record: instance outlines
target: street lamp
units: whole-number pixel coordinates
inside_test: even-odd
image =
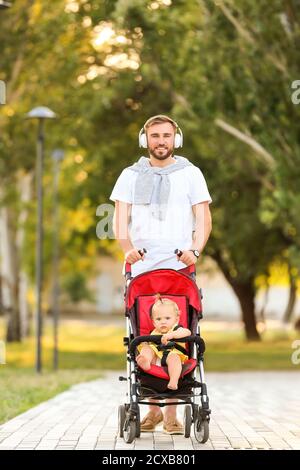
[[[60,163],[64,157],[64,151],[61,149],[55,149],[52,154],[53,164],[53,176],[54,180],[53,189],[53,279],[52,302],[53,325],[54,333],[53,367],[56,371],[58,368],[58,333],[59,311],[59,234],[59,213],[58,209],[59,205],[58,189],[59,177]]]
[[[11,7],[11,3],[5,0],[0,0],[0,9],[5,9]]]
[[[36,337],[36,371],[40,373],[42,369],[41,345],[42,327],[42,291],[43,269],[43,186],[42,182],[44,162],[44,121],[47,119],[53,119],[57,116],[52,110],[44,106],[33,108],[26,116],[28,119],[38,119],[37,151],[36,172],[37,196],[37,225],[36,260]]]

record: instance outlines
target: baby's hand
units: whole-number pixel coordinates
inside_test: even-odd
[[[170,333],[167,333],[162,336],[161,341],[162,344],[165,345],[171,340],[173,339],[173,335],[170,331]]]

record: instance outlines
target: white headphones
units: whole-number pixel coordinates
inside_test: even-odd
[[[154,118],[162,117],[167,118],[169,122],[174,124],[176,126],[176,130],[174,142],[174,148],[178,148],[183,146],[183,134],[177,123],[168,117],[163,115],[158,115],[148,119],[142,128],[139,133],[139,147],[143,148],[147,148],[148,146],[147,141],[147,137],[145,127],[150,120],[154,120]]]

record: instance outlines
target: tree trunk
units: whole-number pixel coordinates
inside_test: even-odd
[[[258,341],[261,339],[256,327],[255,302],[255,295],[254,278],[249,278],[248,280],[242,281],[232,277],[230,273],[226,263],[223,259],[219,251],[215,251],[213,257],[237,296],[241,307],[242,315],[242,319],[244,324],[246,337],[249,340],[254,340]]]
[[[265,290],[263,303],[261,308],[257,315],[257,317],[261,322],[265,323],[265,315],[266,307],[268,302],[270,289],[269,283],[267,280],[267,285]]]
[[[6,337],[7,342],[17,341],[21,341],[21,330],[19,309],[18,300],[19,296],[18,275],[18,262],[17,249],[15,241],[15,236],[11,221],[14,219],[10,209],[5,206],[0,209],[0,232],[1,254],[1,265],[2,287],[2,298],[4,310],[7,312],[8,316],[7,332]]]
[[[18,228],[16,238],[16,242],[18,249],[18,253],[21,253],[23,248],[25,233],[24,225],[28,216],[28,211],[27,204],[31,198],[31,193],[33,176],[32,172],[24,174],[24,173],[18,175],[18,183],[20,195],[20,199],[22,203],[22,207],[18,219]],[[20,319],[21,337],[23,338],[29,335],[29,308],[27,299],[28,285],[28,277],[22,266],[20,266],[19,281],[19,303]]]
[[[245,328],[246,338],[249,340],[253,340],[258,341],[261,339],[256,327],[255,304],[255,291],[252,280],[244,281],[246,282],[237,281],[230,279],[230,283],[239,300],[242,312],[242,318]]]
[[[297,290],[297,278],[291,274],[291,272],[289,268],[289,276],[290,286],[288,303],[284,314],[283,321],[285,323],[289,323],[291,320],[294,312],[295,302],[296,304]]]

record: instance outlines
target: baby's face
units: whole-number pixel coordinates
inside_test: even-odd
[[[155,310],[153,313],[152,320],[155,327],[157,329],[162,333],[166,333],[169,330],[176,324],[178,320],[178,316],[176,312],[174,311],[174,307],[171,305],[165,304],[160,305],[156,306]]]

